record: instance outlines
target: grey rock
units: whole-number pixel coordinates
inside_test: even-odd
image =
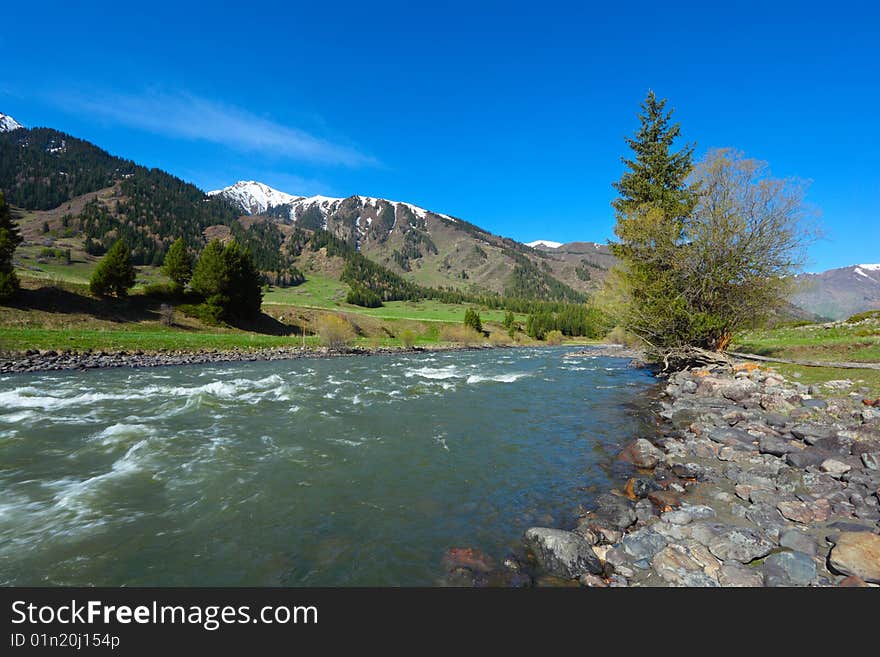
[[[817,440],[823,438],[829,438],[836,435],[836,430],[832,427],[826,425],[812,424],[798,424],[790,428],[790,431],[793,436],[812,445]]]
[[[816,564],[811,556],[802,552],[792,551],[790,552],[782,552],[773,554],[766,558],[762,568],[766,585],[775,587],[807,586],[816,578],[817,574]]]
[[[714,428],[709,430],[706,434],[709,439],[720,444],[731,446],[746,444],[750,444],[757,439],[741,429],[731,428]]]
[[[753,382],[746,379],[724,387],[720,391],[722,396],[736,402],[740,402],[758,391],[758,386]]]
[[[785,456],[786,462],[793,467],[804,469],[811,466],[817,466],[832,455],[827,452],[813,448],[809,448],[796,452],[789,453]]]
[[[708,542],[707,546],[714,556],[723,561],[735,560],[745,564],[767,555],[773,548],[773,544],[766,538],[755,530],[739,527],[730,527],[717,534]]]
[[[526,543],[542,569],[553,575],[566,578],[576,578],[586,573],[598,574],[602,573],[602,565],[588,542],[578,534],[557,529],[534,527],[527,530],[525,534]]]
[[[844,436],[835,435],[829,438],[823,438],[814,442],[814,447],[830,452],[846,456],[851,455],[853,440]]]
[[[768,454],[775,456],[783,456],[791,452],[800,451],[794,444],[787,440],[773,436],[766,435],[759,439],[759,453]]]
[[[801,399],[801,405],[806,408],[823,409],[827,408],[827,401],[820,399]]]
[[[595,508],[595,513],[598,520],[607,522],[615,528],[621,530],[625,529],[632,525],[637,519],[632,503],[625,499],[616,495],[606,493],[597,497],[594,504]]]
[[[865,452],[861,454],[861,460],[864,465],[867,469],[876,471],[880,470],[880,452]]]
[[[635,511],[638,522],[647,522],[651,519],[657,516],[657,512],[655,506],[650,500],[644,499],[640,499],[635,505]]]
[[[678,509],[671,511],[662,514],[661,518],[665,522],[677,525],[685,525],[697,520],[706,520],[715,517],[716,513],[713,509],[707,506],[699,505],[689,505],[685,504]]]
[[[784,415],[780,413],[770,412],[765,415],[765,422],[770,426],[776,428],[784,428],[788,422],[788,418]]]
[[[652,559],[654,555],[667,545],[667,541],[665,537],[650,529],[645,529],[627,535],[621,542],[619,547],[627,556],[636,563]]]
[[[818,548],[817,542],[810,536],[804,532],[796,529],[790,529],[782,534],[779,540],[779,544],[783,547],[812,556],[817,554]]]

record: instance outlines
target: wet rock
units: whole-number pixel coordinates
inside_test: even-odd
[[[660,490],[660,486],[655,480],[646,478],[634,477],[628,480],[624,488],[625,494],[631,499],[635,500],[645,498],[652,491]]]
[[[673,491],[665,490],[650,492],[648,498],[655,506],[659,511],[664,512],[669,511],[681,505],[681,495]]]
[[[606,493],[597,497],[594,504],[595,508],[595,515],[599,520],[607,523],[614,528],[621,530],[625,529],[635,523],[636,519],[636,515],[632,503],[625,498],[615,495]]]
[[[707,546],[714,556],[723,561],[735,560],[744,564],[765,556],[772,550],[773,544],[757,531],[748,528],[736,527],[730,527],[717,534],[708,542]]]
[[[810,536],[802,531],[795,529],[790,529],[782,534],[779,540],[781,546],[795,551],[804,553],[812,556],[817,554],[818,548],[817,542]]]
[[[653,469],[664,456],[663,452],[657,448],[648,440],[639,438],[625,447],[620,454],[620,458],[629,462],[639,468],[649,469]]]
[[[880,583],[880,536],[866,532],[844,532],[837,537],[828,559],[829,566],[835,572],[845,575],[851,575],[859,577],[867,582]]]
[[[718,577],[720,584],[725,587],[764,587],[763,574],[758,570],[743,565],[736,562],[729,562],[721,566]]]
[[[557,529],[534,527],[527,530],[525,534],[526,543],[541,568],[549,574],[564,578],[573,579],[587,573],[598,574],[602,573],[602,565],[588,542],[581,536],[575,533]]]
[[[808,586],[817,576],[816,564],[811,556],[802,552],[792,551],[772,554],[765,559],[762,569],[766,586],[777,587]]]
[[[825,459],[820,465],[820,470],[829,474],[832,476],[840,476],[847,473],[851,470],[851,466],[845,463],[835,459]]]
[[[467,568],[476,572],[488,572],[494,569],[495,565],[493,559],[483,552],[472,548],[450,548],[444,555],[442,561],[444,567],[449,571],[459,568]]]

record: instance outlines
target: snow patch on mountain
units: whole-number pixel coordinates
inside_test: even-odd
[[[22,128],[24,127],[13,118],[11,116],[0,113],[0,132],[7,132]]]
[[[561,247],[562,243],[557,242],[548,240],[537,240],[532,242],[526,243],[527,246],[534,248],[539,246],[543,246],[549,248],[553,248],[553,249]]]
[[[289,204],[304,198],[277,190],[257,181],[239,181],[233,185],[219,190],[208,191],[208,196],[220,195],[238,206],[243,211],[249,214],[260,214],[266,212],[269,207]]]

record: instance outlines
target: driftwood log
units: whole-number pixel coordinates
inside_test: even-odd
[[[816,367],[827,367],[845,369],[863,369],[880,370],[880,363],[841,362],[825,361],[800,361],[769,357],[738,352],[727,352],[728,355],[749,360],[790,364],[801,366]]]

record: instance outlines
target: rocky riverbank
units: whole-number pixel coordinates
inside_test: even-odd
[[[690,370],[674,374],[663,383],[656,411],[659,428],[654,435],[632,441],[623,450],[616,465],[632,469],[628,480],[624,474],[619,489],[597,496],[571,529],[533,527],[524,534],[525,553],[490,571],[479,569],[486,562],[465,551],[447,553],[447,582],[455,584],[630,586],[758,587],[763,586],[878,586],[880,575],[880,407],[849,381],[830,382],[821,388],[789,382],[771,370],[742,363],[734,367]]]
[[[399,348],[384,347],[370,348],[344,348],[340,349],[318,348],[280,347],[252,349],[144,352],[108,351],[60,352],[52,350],[41,351],[31,350],[21,354],[7,355],[0,354],[0,374],[127,367],[137,368],[180,365],[190,365],[229,362],[250,362],[360,355],[412,353],[485,348],[464,345],[438,346],[428,348],[423,347]]]
[[[743,363],[735,367],[691,370],[673,374],[665,384],[658,410],[662,428],[657,437],[630,442],[619,457],[637,469],[621,490],[599,496],[571,532],[541,527],[527,530],[525,540],[540,571],[589,586],[877,586],[880,576],[880,409],[849,381],[830,382],[821,388],[789,382],[774,372]]]

